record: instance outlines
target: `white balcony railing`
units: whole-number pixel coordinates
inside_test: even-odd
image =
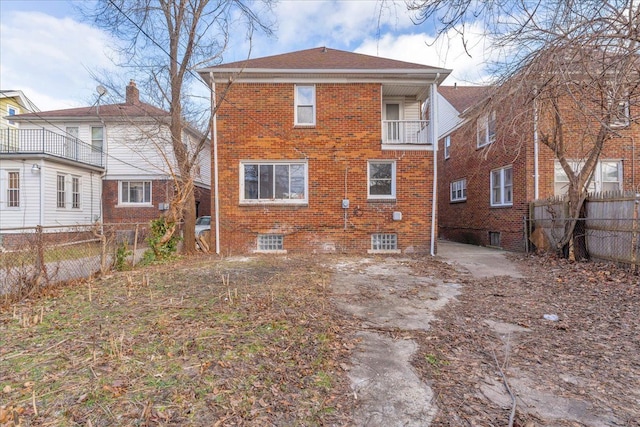
[[[429,145],[433,144],[430,139],[429,121],[421,120],[384,120],[382,123],[382,144],[408,144]]]

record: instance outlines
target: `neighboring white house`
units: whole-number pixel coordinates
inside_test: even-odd
[[[5,177],[0,185],[3,195],[0,199],[0,228],[13,227],[86,224],[94,222],[146,222],[157,217],[168,208],[173,190],[172,175],[178,175],[175,167],[170,143],[167,112],[139,100],[139,92],[133,80],[126,88],[126,101],[121,103],[15,115],[12,120],[20,125],[0,147],[0,168]],[[199,214],[210,214],[210,150],[208,142],[200,157],[200,162],[195,179],[197,188],[196,199],[200,203]],[[190,128],[185,134],[184,141],[188,150],[203,136]]]

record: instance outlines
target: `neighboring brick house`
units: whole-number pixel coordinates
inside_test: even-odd
[[[233,253],[293,251],[310,253],[333,252],[435,252],[434,169],[433,158],[437,127],[432,117],[423,117],[427,113],[434,115],[437,87],[451,70],[319,47],[285,54],[214,66],[199,71],[217,96],[212,109],[216,111],[212,138],[214,179],[219,192],[214,192],[212,206],[218,203],[212,227],[212,238],[218,252]]]
[[[140,101],[137,87],[133,81],[126,88],[126,99],[124,103],[101,105],[16,115],[12,119],[20,124],[19,135],[22,146],[37,146],[40,134],[57,135],[50,145],[59,164],[45,164],[51,156],[46,156],[40,164],[48,195],[60,194],[61,199],[52,207],[52,213],[60,217],[69,216],[66,222],[85,224],[100,221],[107,223],[123,223],[146,222],[159,216],[168,208],[173,192],[172,175],[178,173],[173,161],[168,122],[170,113]],[[201,154],[195,177],[197,210],[200,215],[208,215],[210,211],[210,148],[209,143]],[[188,148],[203,136],[189,127],[185,131],[183,141]],[[93,167],[86,177],[79,176],[67,166],[79,163]],[[82,204],[63,200],[78,191],[90,191]]]
[[[516,110],[518,103],[507,103],[476,119],[473,110],[484,105],[490,92],[489,87],[456,86],[439,87],[439,92],[456,112],[457,120],[448,118],[449,126],[440,134],[438,158],[438,188],[439,236],[445,239],[480,245],[493,246],[516,251],[525,251],[527,241],[525,220],[529,214],[530,201],[567,194],[568,180],[550,148],[536,140],[533,114],[525,114]],[[590,190],[595,192],[637,190],[640,178],[635,143],[640,137],[640,130],[637,124],[626,123],[618,127],[619,136],[606,142],[592,180]],[[566,141],[579,140],[575,136],[579,129],[578,120],[565,124]],[[520,115],[516,136],[513,128],[505,123]],[[545,116],[538,118],[537,128],[545,127]],[[575,163],[584,157],[575,151]]]

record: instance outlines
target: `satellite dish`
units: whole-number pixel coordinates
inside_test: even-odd
[[[96,89],[97,93],[101,96],[105,95],[107,92],[106,88],[104,86],[100,85],[98,85]]]

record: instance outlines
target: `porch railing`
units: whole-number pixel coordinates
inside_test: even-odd
[[[429,121],[421,120],[384,120],[382,123],[382,144],[410,144],[431,145],[432,141],[430,140]]]
[[[56,133],[43,128],[41,129],[0,129],[0,154],[42,154],[75,161],[93,166],[104,167],[104,154],[101,147],[95,147],[75,137]]]

